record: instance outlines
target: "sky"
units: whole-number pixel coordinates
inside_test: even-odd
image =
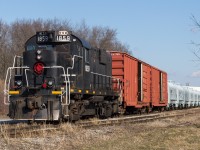
[[[193,14],[200,22],[200,0],[101,0],[97,1],[93,0],[37,0],[0,0],[0,19],[8,23],[11,23],[18,19],[36,19],[40,18],[45,19],[52,19],[56,18],[69,21],[75,25],[80,23],[84,20],[90,27],[95,26],[100,26],[112,28],[117,30],[117,37],[119,41],[128,45],[132,55],[168,73],[168,79],[184,85],[188,83],[192,86],[200,86],[200,63],[192,52],[199,49],[190,42],[200,43],[200,30],[195,26],[194,22],[191,18]]]

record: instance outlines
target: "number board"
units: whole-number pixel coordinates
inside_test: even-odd
[[[36,35],[36,41],[38,44],[47,43],[52,43],[67,42],[71,42],[71,37],[70,33],[67,32],[69,31],[57,31],[59,32],[51,31],[39,31],[41,32],[37,32]]]
[[[53,42],[54,34],[54,32],[44,31],[40,32],[37,32],[36,35],[36,42],[39,43],[44,43]]]
[[[55,41],[58,42],[71,42],[71,35],[66,31],[58,31],[56,35],[56,37]]]

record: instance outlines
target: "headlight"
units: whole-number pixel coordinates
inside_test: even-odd
[[[15,82],[16,84],[19,88],[22,84],[22,81],[20,80],[16,81]]]
[[[41,54],[42,51],[41,50],[37,50],[37,53],[38,55]]]
[[[53,85],[53,81],[49,80],[47,83],[49,87],[52,87]]]
[[[39,60],[43,57],[41,55],[37,55],[37,59]]]

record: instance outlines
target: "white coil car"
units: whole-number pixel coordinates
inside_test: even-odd
[[[200,91],[197,90],[192,87],[188,86],[183,86],[172,81],[168,81],[168,109],[184,108],[191,107],[195,107],[200,105]]]
[[[185,93],[184,89],[181,85],[174,83],[176,82],[168,81],[168,107],[169,109],[182,108],[185,106]]]
[[[198,106],[198,102],[199,104],[198,100],[198,96],[200,93],[200,91],[198,91],[194,89],[191,87],[187,86],[183,86],[185,89],[185,93],[186,91],[188,95],[189,96],[185,98],[185,103],[186,103],[185,107],[194,107]]]

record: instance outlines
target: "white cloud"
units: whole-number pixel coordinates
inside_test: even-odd
[[[200,71],[196,71],[192,73],[191,77],[200,77]]]

